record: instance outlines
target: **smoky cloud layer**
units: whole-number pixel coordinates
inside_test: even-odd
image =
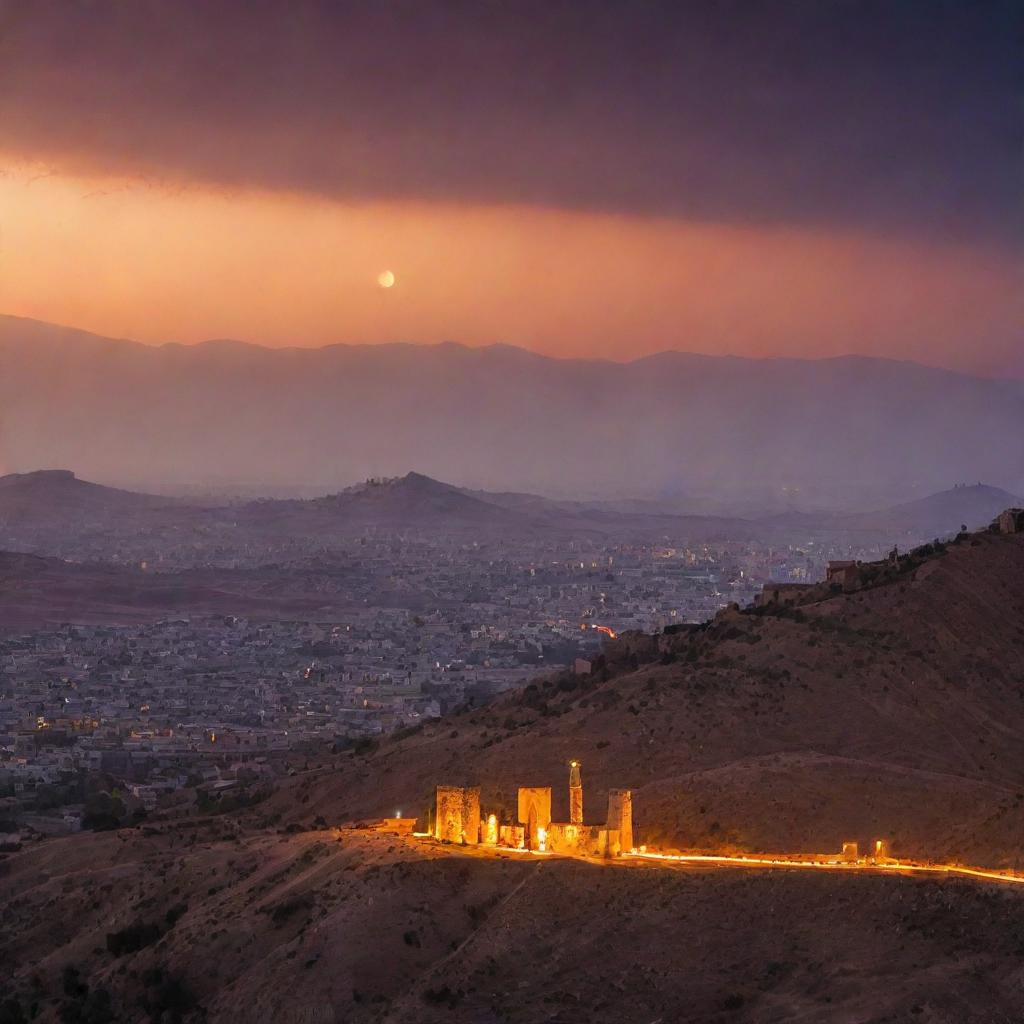
[[[532,204],[754,223],[824,224],[1016,245],[1021,238],[1019,4],[994,0],[956,4],[926,2],[648,3],[482,2],[243,3],[146,0],[130,3],[9,0],[0,5],[0,145],[7,153],[81,168],[275,188],[346,198],[401,198]]]

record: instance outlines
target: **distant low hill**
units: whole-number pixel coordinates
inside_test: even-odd
[[[983,479],[1012,492],[1024,491],[1024,388],[1018,383],[981,379],[907,363],[857,357],[820,360],[726,358],[670,352],[628,363],[552,359],[507,346],[474,349],[456,345],[330,346],[318,349],[268,349],[233,341],[151,347],[13,317],[0,317],[0,467],[72,466],[85,477],[165,489],[170,484],[262,484],[269,487],[318,484],[327,492],[370,477],[399,477],[411,469],[468,487],[570,496],[707,496],[754,502],[756,508],[882,506],[941,489],[952,480]]]
[[[331,495],[310,499],[268,499],[230,503],[200,503],[109,488],[79,479],[69,470],[48,470],[0,477],[0,549],[72,558],[139,560],[176,548],[176,566],[229,562],[242,550],[250,560],[273,562],[287,546],[330,548],[372,531],[460,537],[496,541],[539,537],[654,542],[758,541],[799,544],[811,537],[868,545],[911,544],[987,525],[1004,508],[1022,504],[1022,500],[999,488],[983,485],[956,488],[880,511],[847,514],[791,514],[753,518],[671,514],[654,502],[621,503],[562,501],[519,492],[470,491],[414,472],[391,479],[374,479]]]
[[[988,524],[1005,508],[1024,506],[1024,499],[999,488],[980,484],[959,486],[916,500],[878,511],[842,517],[843,524],[861,529],[868,529],[893,535],[911,533],[932,535],[942,537],[958,532],[963,526],[972,531]]]
[[[974,485],[959,485],[916,500],[876,510],[843,514],[793,513],[772,517],[767,520],[778,526],[795,530],[814,531],[824,534],[861,533],[889,539],[894,543],[908,540],[915,542],[930,538],[944,538],[954,535],[964,529],[975,530],[988,525],[1004,508],[1024,506],[1024,499],[1001,488],[979,483]]]
[[[65,519],[85,514],[126,515],[140,510],[174,506],[174,499],[108,487],[80,479],[70,470],[42,470],[0,476],[0,522],[9,525],[25,520],[30,520],[37,524],[42,518]]]
[[[262,503],[264,507],[276,508],[284,511],[299,508],[329,517],[334,524],[362,528],[446,528],[454,532],[467,527],[482,529],[518,527],[524,525],[525,516],[517,512],[468,493],[458,488],[415,472],[411,472],[401,477],[387,480],[371,480],[338,493],[301,502]]]

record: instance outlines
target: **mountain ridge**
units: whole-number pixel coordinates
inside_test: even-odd
[[[368,477],[392,477],[413,467],[437,479],[458,479],[468,487],[593,498],[685,492],[774,502],[781,511],[797,491],[806,503],[836,508],[887,504],[940,489],[948,480],[985,479],[1011,492],[1024,491],[1024,453],[1013,443],[1024,422],[1024,386],[905,363],[856,356],[814,361],[698,356],[676,353],[624,363],[557,359],[502,347],[475,349],[452,344],[276,349],[234,345],[153,347],[99,338],[85,346],[56,343],[54,337],[81,338],[79,333],[7,320],[0,323],[5,372],[0,381],[0,469],[69,464],[85,476],[159,488],[168,480],[217,486],[229,479],[334,491]]]
[[[268,345],[244,339],[228,337],[211,337],[192,342],[170,340],[156,343],[143,342],[127,337],[113,337],[70,325],[56,324],[36,318],[0,313],[0,342],[7,341],[11,333],[21,328],[44,333],[57,332],[65,342],[92,341],[103,345],[122,344],[150,350],[183,350],[224,347],[256,350],[268,353],[314,353],[326,350],[352,351],[395,350],[450,350],[499,354],[507,352],[556,363],[583,363],[616,366],[627,366],[680,359],[713,362],[805,364],[810,363],[874,363],[913,367],[955,377],[963,377],[983,381],[1002,381],[1006,378],[988,377],[912,360],[850,352],[818,357],[804,357],[783,355],[751,356],[730,353],[712,354],[692,350],[671,348],[623,360],[604,357],[561,356],[538,351],[503,341],[476,345],[452,340],[431,342],[395,341],[374,343],[333,341],[318,345]]]

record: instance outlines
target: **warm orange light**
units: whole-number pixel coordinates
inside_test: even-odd
[[[1019,304],[1018,268],[1000,250],[883,240],[871,235],[757,225],[742,226],[491,204],[400,202],[346,203],[299,195],[192,185],[166,188],[138,179],[77,176],[59,167],[28,165],[0,151],[0,215],[6,259],[3,269],[3,311],[149,342],[230,337],[288,346],[342,341],[457,340],[478,345],[504,339],[555,355],[628,358],[697,343],[710,354],[820,356],[859,352],[978,368],[987,355],[961,343],[966,331],[1006,339],[1004,356],[1015,343]],[[379,278],[387,272],[397,280],[387,289]]]
[[[714,854],[666,854],[647,851],[645,846],[630,854],[639,859],[657,861],[719,865],[732,865],[744,867],[849,871],[868,871],[880,873],[927,873],[952,874],[992,881],[1024,885],[1024,874],[1007,871],[997,871],[961,865],[911,861],[894,861],[882,864],[872,864],[865,861],[844,861],[839,854],[822,859],[809,856],[779,854],[722,855]]]

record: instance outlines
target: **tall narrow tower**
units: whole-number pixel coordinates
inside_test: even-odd
[[[578,825],[583,824],[583,794],[579,762],[574,760],[570,762],[569,796],[570,800],[569,804],[570,810],[569,820],[571,824]]]

